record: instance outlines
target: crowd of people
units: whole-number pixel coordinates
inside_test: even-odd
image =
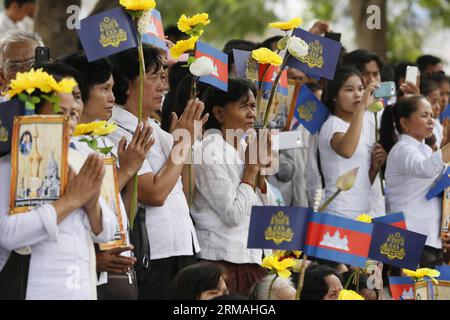
[[[2,155],[0,162],[0,298],[27,299],[257,299],[295,300],[298,279],[275,278],[261,265],[264,257],[272,254],[271,250],[247,249],[247,241],[252,207],[280,205],[279,194],[286,206],[313,207],[318,194],[323,194],[322,201],[336,192],[336,178],[356,167],[360,168],[353,188],[338,195],[327,209],[327,213],[353,219],[364,213],[376,218],[394,212],[403,212],[408,230],[428,236],[419,267],[433,268],[450,262],[443,252],[448,245],[441,232],[442,198],[425,199],[425,195],[450,161],[450,122],[441,116],[449,103],[450,79],[444,72],[442,60],[426,54],[414,61],[405,61],[389,64],[375,53],[362,49],[347,53],[344,48],[333,80],[316,80],[297,69],[288,68],[288,81],[308,86],[332,113],[317,134],[312,135],[301,126],[302,147],[280,152],[278,173],[265,176],[266,162],[258,157],[256,163],[248,161],[249,146],[244,140],[230,142],[225,138],[227,130],[252,130],[256,119],[257,89],[251,81],[236,76],[232,49],[251,50],[261,47],[275,48],[281,36],[259,43],[238,39],[229,41],[223,49],[229,59],[228,92],[200,83],[196,97],[189,96],[192,77],[182,61],[169,60],[163,50],[144,44],[145,70],[142,121],[139,121],[139,70],[138,49],[132,49],[90,63],[82,51],[59,57],[43,65],[43,70],[58,80],[70,78],[77,82],[71,93],[55,92],[60,100],[59,114],[69,116],[71,148],[87,158],[78,172],[71,168],[66,191],[60,199],[21,214],[9,215],[9,195],[11,171],[11,154]],[[150,254],[144,257],[134,252],[136,244],[127,232],[128,246],[101,251],[97,244],[112,239],[118,220],[100,195],[104,174],[103,157],[73,135],[76,125],[98,120],[114,122],[118,129],[101,140],[117,160],[117,175],[124,228],[128,231],[134,181],[137,174],[138,203],[137,226],[143,226]],[[12,29],[0,35],[0,82],[4,93],[16,75],[33,69],[36,47],[45,45],[38,34]],[[310,258],[300,298],[304,300],[336,300],[347,281],[354,268],[348,265]],[[378,122],[367,110],[375,100],[373,93],[384,81],[395,81],[398,96],[380,112]],[[401,269],[383,265],[384,290],[369,289],[365,276],[359,278],[358,292],[368,300],[390,299],[388,275],[401,275]],[[211,157],[207,163],[187,164],[188,158],[209,149]],[[405,81],[406,67],[417,65],[421,73],[416,83]],[[52,115],[54,111],[50,102],[44,100],[36,105],[36,115]],[[174,26],[165,29],[169,45],[184,36]],[[327,23],[319,21],[309,31],[321,35],[332,30]],[[172,134],[177,128],[190,132],[190,139],[175,139]],[[195,130],[195,123],[201,122],[202,130]],[[69,271],[74,266],[78,267],[76,273]]]

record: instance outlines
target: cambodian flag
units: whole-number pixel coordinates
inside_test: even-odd
[[[414,300],[414,281],[409,277],[389,277],[389,284],[391,293],[393,300]]]
[[[328,260],[364,267],[368,256],[371,240],[371,235],[373,227],[372,224],[364,223],[324,213],[311,213],[305,244],[305,252],[307,255]]]
[[[142,42],[145,43],[150,44],[163,49],[167,51],[167,45],[166,45],[164,32],[161,15],[159,11],[154,8],[151,12],[151,16],[150,21],[147,27],[147,31],[142,37]]]
[[[222,90],[227,92],[228,86],[228,55],[205,43],[199,41],[196,45],[195,59],[204,56],[210,58],[213,62],[215,68],[215,72],[213,74],[199,78],[199,81],[209,84]]]
[[[439,177],[431,187],[429,191],[426,195],[426,199],[429,200],[435,197],[439,197],[442,196],[443,191],[450,186],[450,167],[447,167],[446,171]]]
[[[388,214],[384,216],[378,218],[374,218],[373,221],[377,221],[383,223],[406,230],[407,229],[405,220],[403,212],[398,212],[400,213],[396,213]]]
[[[262,90],[266,91],[270,91],[276,78],[280,68],[272,65],[260,64],[259,67],[259,76],[260,82],[262,79]],[[282,74],[277,87],[277,91],[283,95],[288,96],[288,84],[287,71],[283,70]]]

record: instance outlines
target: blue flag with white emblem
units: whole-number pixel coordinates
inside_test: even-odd
[[[86,18],[80,21],[80,29],[76,29],[89,62],[93,61],[133,48],[137,47],[137,37],[135,28],[131,16],[126,13],[121,7],[117,7]]]
[[[291,129],[296,129],[301,123],[312,135],[319,131],[323,124],[329,117],[330,113],[327,107],[319,100],[317,98],[306,85],[303,85],[300,90],[296,102],[293,121],[294,123]]]

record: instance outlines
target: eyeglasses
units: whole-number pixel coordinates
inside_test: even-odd
[[[24,72],[28,71],[34,66],[35,62],[35,58],[34,57],[24,61],[19,61],[7,62],[5,66],[8,73],[13,73]]]

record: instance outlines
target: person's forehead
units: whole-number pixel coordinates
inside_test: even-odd
[[[19,61],[31,59],[35,57],[35,50],[38,45],[36,42],[30,39],[30,40],[23,41],[10,43],[6,45],[4,50],[3,55],[4,60],[15,61]]]
[[[379,71],[379,67],[377,62],[374,60],[372,60],[364,65],[365,71],[368,72],[375,72]]]

